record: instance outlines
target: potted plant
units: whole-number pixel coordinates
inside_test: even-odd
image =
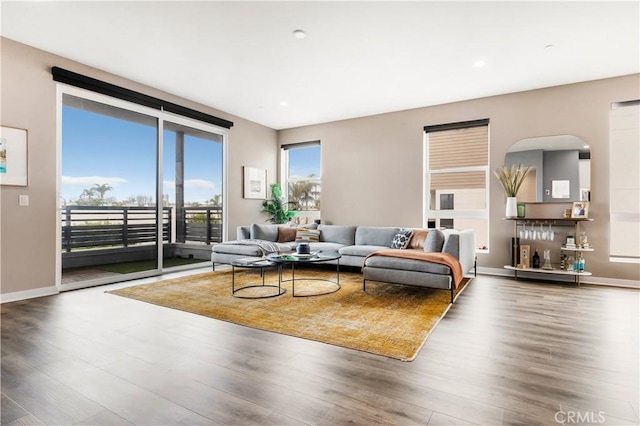
[[[289,222],[295,213],[294,210],[289,210],[289,207],[295,207],[297,203],[289,202],[285,202],[282,196],[282,191],[279,183],[270,184],[271,192],[271,199],[265,200],[262,204],[262,212],[269,215],[268,221],[274,224],[281,224]]]
[[[529,166],[525,167],[521,164],[508,166],[504,165],[494,170],[494,173],[500,182],[507,196],[506,217],[510,218],[517,217],[517,194],[530,168]]]

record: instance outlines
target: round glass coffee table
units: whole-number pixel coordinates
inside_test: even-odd
[[[265,270],[276,265],[275,263],[263,258],[248,258],[237,260],[231,262],[232,272],[232,296],[234,297],[248,299],[258,299],[276,297],[285,293],[286,289],[281,286],[280,272],[279,275],[278,284],[265,284]],[[259,269],[262,280],[262,284],[251,284],[236,288],[235,284],[236,274],[236,268],[255,269]],[[247,292],[242,290],[252,289],[250,288],[260,288],[262,289],[273,288],[278,290],[276,291],[269,292],[265,294],[253,295],[242,294]]]
[[[288,282],[292,282],[292,297],[304,297],[317,296],[329,294],[336,292],[341,289],[340,282],[340,273],[339,266],[341,255],[337,252],[333,251],[329,252],[313,252],[308,255],[303,255],[295,253],[283,254],[269,254],[265,258],[278,266],[279,283]],[[303,264],[309,264],[325,262],[336,260],[336,279],[331,279],[296,277],[296,266]],[[309,294],[296,294],[295,284],[300,281],[323,281],[329,284],[329,289],[326,291],[317,292]],[[292,276],[290,280],[283,280],[282,275],[283,267],[287,265],[291,265]]]

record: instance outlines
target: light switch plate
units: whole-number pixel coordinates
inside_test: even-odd
[[[19,195],[19,206],[29,206],[29,195]]]

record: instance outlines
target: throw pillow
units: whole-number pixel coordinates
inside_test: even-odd
[[[391,244],[391,248],[396,249],[405,249],[408,247],[413,231],[411,230],[403,230],[395,234]]]
[[[250,232],[250,238],[274,242],[276,242],[278,237],[278,225],[270,225],[252,224]]]
[[[450,254],[457,259],[461,258],[460,257],[459,234],[455,233],[451,233],[446,240],[441,252]]]
[[[437,229],[431,229],[429,232],[425,241],[424,250],[426,252],[441,252],[444,244],[445,238],[445,234],[441,230]]]
[[[319,242],[320,231],[312,229],[302,228],[296,228],[296,236],[295,241],[298,242],[304,241],[305,242]]]
[[[424,250],[425,241],[429,232],[429,229],[414,229],[410,240],[408,248],[411,249],[417,249]]]
[[[303,224],[299,223],[292,223],[294,222],[290,223],[290,226],[294,228],[316,229],[317,229],[319,225],[316,223],[315,222]]]
[[[296,237],[296,228],[289,227],[285,226],[279,226],[278,229],[278,233],[277,242],[280,243],[290,242],[295,241]]]

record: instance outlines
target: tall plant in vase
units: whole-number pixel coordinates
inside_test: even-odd
[[[525,167],[521,165],[502,166],[494,170],[494,173],[502,185],[507,197],[506,212],[506,217],[511,218],[517,217],[517,194],[530,168],[529,166]]]
[[[262,202],[262,212],[268,214],[268,221],[274,224],[283,224],[289,222],[295,213],[294,210],[289,210],[289,208],[297,206],[297,204],[292,202],[285,202],[282,194],[282,190],[279,183],[275,183],[270,185],[271,191],[271,198]]]

